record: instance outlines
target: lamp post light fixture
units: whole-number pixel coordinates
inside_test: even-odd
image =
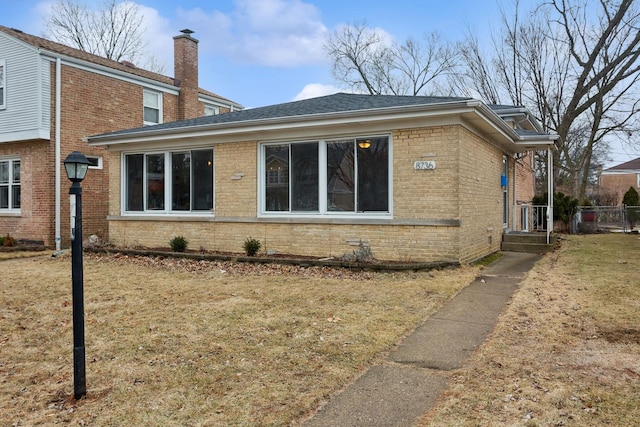
[[[82,248],[82,204],[81,200],[82,190],[80,183],[85,177],[90,163],[81,152],[75,151],[68,155],[64,162],[65,169],[68,177],[72,184],[69,191],[70,197],[70,219],[72,262],[72,297],[73,319],[73,349],[74,371],[74,396],[76,400],[82,398],[86,393],[86,383],[84,321],[83,269]]]

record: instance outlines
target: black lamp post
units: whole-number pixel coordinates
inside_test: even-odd
[[[64,160],[64,164],[68,178],[73,182],[69,190],[70,198],[70,219],[71,233],[72,265],[73,335],[74,383],[74,398],[79,399],[86,394],[86,380],[84,330],[83,262],[82,255],[82,204],[81,200],[82,190],[80,183],[85,177],[90,163],[81,152],[74,151]]]

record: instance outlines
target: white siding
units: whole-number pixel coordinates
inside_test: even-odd
[[[21,42],[5,34],[0,33],[0,58],[5,60],[6,68],[5,72],[6,82],[6,108],[0,111],[0,143],[14,141],[34,139],[50,139],[50,117],[51,83],[50,70],[51,62],[41,57],[36,49]]]

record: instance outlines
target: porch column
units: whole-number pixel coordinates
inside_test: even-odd
[[[547,177],[548,185],[547,192],[548,196],[547,205],[548,205],[547,212],[547,235],[546,237],[548,245],[550,242],[550,235],[553,230],[553,194],[554,184],[553,161],[553,150],[550,146],[547,151],[548,158],[547,165]]]
[[[512,228],[514,232],[521,231],[522,228],[518,229],[518,221],[517,188],[517,172],[518,156],[517,154],[512,158],[514,159],[513,178],[513,201],[512,224]]]

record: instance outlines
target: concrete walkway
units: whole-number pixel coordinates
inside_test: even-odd
[[[437,312],[407,337],[389,356],[382,364],[373,367],[331,400],[302,425],[306,427],[409,426],[414,424],[420,416],[430,409],[447,386],[446,378],[441,372],[461,368],[467,359],[484,341],[495,325],[499,316],[526,274],[541,256],[537,254],[514,252],[503,252],[503,256],[482,271],[481,275],[461,291]]]

